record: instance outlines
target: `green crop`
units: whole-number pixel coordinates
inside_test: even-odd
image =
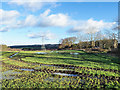
[[[1,59],[2,64],[0,69],[1,69],[3,76],[2,81],[1,79],[2,84],[2,88],[85,88],[120,88],[120,72],[119,70],[120,66],[120,62],[118,58],[117,57],[109,56],[105,54],[97,53],[87,53],[83,51],[71,50],[61,50],[57,51],[52,51],[54,52],[48,51],[22,51],[17,54],[11,58],[9,57],[17,52],[13,51],[15,52],[10,51],[6,52],[2,52],[2,61]],[[38,54],[35,52],[47,52],[47,54]],[[76,76],[66,76],[68,75],[78,75]],[[59,73],[58,75],[53,73]],[[79,53],[75,55],[74,54],[74,53]]]

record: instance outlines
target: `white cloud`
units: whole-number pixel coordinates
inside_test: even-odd
[[[55,34],[50,32],[51,31],[45,31],[47,32],[42,32],[36,33],[28,34],[28,37],[33,38],[39,38],[44,37],[44,39],[48,39],[48,40],[56,38],[56,35]]]
[[[12,4],[16,4],[20,6],[24,6],[23,7],[32,11],[36,11],[41,9],[43,6],[51,4],[52,5],[54,5],[57,0],[27,0],[21,1],[23,0],[12,0],[8,3]],[[46,2],[48,3],[45,3]]]
[[[22,26],[32,26],[30,27],[35,26],[36,26],[38,22],[38,18],[33,15],[29,15],[29,17],[28,15],[24,22],[24,25]]]
[[[9,30],[7,27],[1,27],[0,30],[0,32],[5,32]]]
[[[0,25],[8,25],[13,24],[16,20],[16,18],[20,16],[20,13],[18,11],[12,10],[11,11],[7,11],[0,9],[0,17],[1,15],[0,21]]]
[[[3,20],[1,21],[2,23],[0,25],[4,25],[4,27],[8,27],[6,28],[10,29],[23,28],[28,27],[64,27],[70,25],[70,21],[71,23],[69,16],[66,14],[59,13],[57,14],[50,14],[51,10],[49,9],[39,15],[40,16],[31,15],[25,16],[27,17],[23,20],[18,19],[20,18],[20,13],[16,11],[5,11],[1,9],[0,12],[2,13],[0,13],[2,16],[2,18],[0,20]]]
[[[53,14],[49,15],[50,11],[51,10],[47,10],[42,14],[40,15],[41,21],[39,25],[44,27],[53,26],[64,27],[69,25],[70,23],[70,19],[68,15],[66,14],[59,13],[57,14]]]
[[[74,32],[78,32],[91,33],[99,32],[99,31],[104,29],[108,29],[112,28],[113,25],[115,25],[115,22],[105,22],[102,20],[98,21],[92,20],[94,19],[90,19],[88,20],[83,22],[82,20],[82,22],[78,22],[78,24],[77,24],[67,32],[73,33]]]
[[[71,23],[69,16],[65,14],[60,13],[56,14],[50,14],[51,10],[49,9],[47,10],[38,16],[31,15],[27,16],[25,20],[21,22],[21,27],[64,27],[70,25],[70,21]]]
[[[0,17],[1,15],[0,20],[0,27],[3,27],[1,28],[0,28],[0,32],[4,32],[9,30],[10,29],[14,27],[17,27],[18,29],[17,23],[20,21],[17,21],[17,19],[20,15],[21,14],[17,11],[16,10],[6,11],[2,9],[0,9]]]
[[[88,21],[75,20],[71,19],[67,14],[60,13],[54,14],[50,14],[51,12],[51,10],[49,9],[39,15],[40,16],[31,15],[25,16],[27,17],[23,20],[18,19],[20,15],[20,13],[16,11],[5,11],[1,9],[0,10],[0,15],[2,15],[2,19],[1,18],[0,21],[2,20],[2,22],[0,25],[4,25],[4,28],[2,28],[0,31],[8,31],[10,29],[22,28],[29,27],[63,27],[70,26],[74,27],[72,28],[67,32],[73,33],[75,32],[79,32],[83,31],[85,33],[94,33],[99,31],[103,29],[109,29],[116,23],[112,22],[104,22],[103,20],[97,21],[96,21],[92,19],[86,20]],[[4,30],[2,29],[6,29]]]

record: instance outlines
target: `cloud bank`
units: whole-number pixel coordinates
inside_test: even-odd
[[[0,22],[1,20],[0,25],[8,25],[13,24],[16,20],[16,18],[20,16],[20,13],[17,11],[16,10],[6,11],[2,9],[0,9],[0,17],[1,15]]]
[[[50,14],[51,10],[49,10],[49,9],[39,15],[40,16],[31,15],[25,16],[27,17],[23,20],[18,20],[19,17],[20,19],[20,13],[16,11],[6,11],[1,9],[0,12],[0,13],[2,16],[2,18],[0,20],[2,23],[0,23],[0,25],[5,25],[5,27],[7,27],[9,29],[23,28],[28,27],[64,27],[70,25],[69,21],[70,23],[69,17],[68,15],[60,13],[56,14]]]
[[[110,29],[117,23],[113,22],[104,22],[103,20],[97,21],[91,18],[86,21],[77,20],[71,19],[71,17],[67,14],[59,13],[55,14],[51,14],[51,10],[49,9],[40,14],[41,15],[36,16],[31,14],[32,15],[25,16],[27,17],[23,20],[17,19],[20,18],[20,14],[19,12],[14,10],[10,11],[7,11],[0,9],[0,15],[2,16],[2,20],[1,18],[0,21],[3,23],[0,23],[0,24],[2,27],[2,29],[0,29],[1,32],[6,31],[8,31],[10,29],[17,29],[31,27],[45,27],[43,28],[48,27],[67,27],[69,26],[73,28],[71,28],[66,32],[73,33],[83,32],[86,33],[93,33],[101,31],[100,30],[106,29]]]
[[[100,31],[101,30],[106,29],[110,29],[117,23],[113,22],[104,22],[103,20],[97,21],[96,21],[91,18],[91,19],[86,20],[88,21],[83,21],[79,22],[81,21],[75,23],[77,24],[72,27],[74,28],[69,29],[68,32],[71,33],[76,33],[80,32],[89,33],[95,33]]]
[[[56,14],[50,14],[51,10],[49,9],[47,10],[38,16],[31,15],[27,16],[25,20],[24,19],[24,23],[22,23],[23,25],[21,26],[25,26],[38,27],[64,27],[69,25],[69,16],[65,14],[60,13]]]

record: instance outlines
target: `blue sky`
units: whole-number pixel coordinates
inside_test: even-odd
[[[106,30],[111,30],[115,24],[116,19],[117,21],[118,13],[118,3],[116,2],[60,2],[44,3],[40,2],[36,3],[32,2],[16,2],[13,0],[14,2],[2,2],[2,6],[0,9],[0,15],[2,15],[2,23],[0,23],[0,33],[2,38],[1,40],[1,44],[12,45],[26,45],[41,44],[41,37],[44,35],[45,39],[44,43],[46,44],[59,43],[59,40],[67,37],[76,36],[80,33],[81,34],[94,33]]]

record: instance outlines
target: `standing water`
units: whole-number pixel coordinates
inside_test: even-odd
[[[32,69],[21,69],[19,70],[28,71],[35,71]]]
[[[79,75],[75,74],[72,74],[60,73],[52,73],[56,75],[68,76],[74,76],[75,77]]]
[[[35,52],[38,54],[48,54],[45,52]]]
[[[18,52],[14,54],[9,57],[10,58],[11,58],[16,55],[18,54]]]

